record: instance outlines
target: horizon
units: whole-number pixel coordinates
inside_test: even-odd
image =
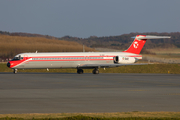
[[[91,36],[84,38],[79,37],[75,36],[66,35],[61,37],[57,37],[49,35],[45,35],[36,33],[32,33],[20,32],[14,32],[4,31],[0,30],[0,32],[4,32],[5,33],[6,32],[10,34],[26,34],[39,35],[53,37],[57,38],[70,37],[74,38],[87,39],[93,37],[99,37],[97,38],[104,37],[112,37],[125,35],[128,34],[126,35],[131,34],[135,34],[136,32],[126,33],[119,35],[118,35],[110,36],[112,35],[108,36]],[[180,33],[180,32],[144,32],[141,33],[137,32],[137,36],[138,35],[149,35],[151,33],[153,33],[150,35],[158,34],[167,34],[176,33]],[[13,35],[11,36],[15,36],[17,35]],[[18,35],[16,36],[20,36],[22,35]]]

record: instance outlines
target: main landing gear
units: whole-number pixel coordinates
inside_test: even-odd
[[[16,74],[17,73],[17,69],[13,69],[13,73]]]
[[[83,74],[83,69],[77,69],[77,73],[79,74]]]
[[[96,68],[91,72],[94,74],[99,74],[99,70],[100,69]],[[77,73],[79,74],[83,74],[83,69],[77,69]]]
[[[94,74],[99,74],[99,70],[100,69],[96,68],[91,72]]]

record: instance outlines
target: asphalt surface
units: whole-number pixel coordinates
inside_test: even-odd
[[[49,73],[20,73],[16,74],[10,73],[0,73],[0,114],[23,113],[49,113],[84,112],[115,112],[148,111],[180,111],[180,75],[166,74],[100,74],[96,75],[92,74],[83,74]]]

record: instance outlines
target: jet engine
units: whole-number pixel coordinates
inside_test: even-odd
[[[114,63],[119,64],[129,64],[137,62],[138,59],[134,57],[127,57],[117,56],[115,57],[114,58]]]

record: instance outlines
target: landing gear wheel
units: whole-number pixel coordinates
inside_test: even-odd
[[[81,69],[77,69],[77,73],[79,74],[83,74],[83,70]]]
[[[13,73],[16,74],[17,73],[17,69],[14,69]]]
[[[99,74],[99,70],[97,69],[95,69],[91,72],[94,74]]]

